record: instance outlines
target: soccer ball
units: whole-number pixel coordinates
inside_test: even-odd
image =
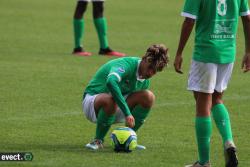
[[[113,131],[111,135],[112,142],[113,148],[114,146],[114,151],[119,152],[130,152],[136,148],[137,144],[137,136],[134,130],[128,127],[119,127],[114,130]]]

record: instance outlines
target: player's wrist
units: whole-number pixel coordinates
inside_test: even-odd
[[[130,118],[132,116],[131,112],[130,114],[125,116],[125,118]]]

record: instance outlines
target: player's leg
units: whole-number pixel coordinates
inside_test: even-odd
[[[199,164],[203,165],[207,163],[209,163],[210,157],[210,139],[212,130],[212,126],[210,114],[210,111],[212,103],[212,95],[209,93],[198,92],[194,92],[194,94],[196,98],[196,112],[195,125],[196,137],[198,146],[199,158]]]
[[[194,97],[196,101],[196,112],[195,125],[196,137],[198,146],[199,160],[193,164],[184,166],[187,167],[210,167],[209,159],[210,149],[210,140],[212,128],[212,125],[210,115],[210,110],[212,101],[211,94],[207,93],[198,92],[194,91]]]
[[[73,24],[74,30],[74,42],[75,48],[74,46],[73,54],[81,56],[89,56],[92,54],[88,52],[87,51],[86,53],[81,45],[81,42],[83,38],[84,34],[84,26],[85,24],[83,16],[87,8],[88,1],[86,0],[79,0],[77,3],[74,14]]]
[[[98,35],[99,43],[101,48],[107,48],[108,46],[107,29],[107,23],[106,19],[103,15],[104,9],[104,2],[102,1],[93,1],[93,14],[94,24]]]
[[[227,109],[223,103],[222,98],[223,93],[222,93],[215,91],[213,94],[213,101],[212,114],[215,121],[217,127],[221,135],[224,144],[227,142],[233,142],[233,140],[231,126],[228,110]]]
[[[155,96],[154,95],[151,91],[147,90],[145,90],[141,91],[135,92],[129,95],[126,100],[128,105],[131,110],[131,112],[135,119],[135,125],[133,129],[133,130],[137,131],[143,124],[150,111],[151,108],[155,100]]]
[[[145,90],[141,91],[135,92],[129,95],[126,100],[129,107],[133,116],[135,119],[135,125],[133,128],[134,131],[137,131],[143,124],[148,115],[155,100],[155,96],[154,95],[151,91],[147,90]],[[137,144],[136,149],[141,150],[147,149],[146,148],[146,147],[142,145]]]
[[[87,144],[86,147],[91,149],[96,150],[101,147],[105,137],[112,124],[114,123],[115,119],[115,114],[117,106],[116,105],[111,95],[107,94],[99,94],[95,96],[89,96],[87,95],[84,100],[83,105],[84,112],[86,113],[87,118],[93,122],[96,122],[97,126],[96,127],[96,131],[95,138],[93,142]],[[88,101],[88,97],[90,97],[89,99]]]
[[[95,100],[95,104],[94,105],[97,117],[97,123],[96,134],[95,138],[100,140],[104,141],[104,137],[105,137],[112,124],[114,123],[115,119],[115,114],[117,106],[112,96],[108,94],[101,94],[97,96]]]
[[[187,165],[187,167],[211,166],[210,165],[209,163],[210,159],[210,140],[212,128],[211,118],[210,116],[212,101],[212,93],[213,93],[216,81],[216,75],[217,67],[215,64],[209,63],[205,63],[194,61],[192,61],[189,77],[188,82],[188,90],[192,90],[194,93],[194,95],[196,103],[196,110],[195,125],[196,137],[198,149],[198,153],[199,157],[198,162],[195,163],[191,165]]]
[[[225,161],[226,167],[237,167],[238,163],[238,161],[236,153],[236,147],[233,141],[233,138],[232,133],[230,120],[229,113],[227,109],[223,103],[222,98],[222,93],[216,92],[214,92],[213,95],[213,101],[212,114],[215,121],[217,127],[223,140],[224,151],[225,157]]]
[[[93,15],[95,27],[97,32],[100,45],[100,49],[99,54],[103,55],[118,56],[125,56],[125,54],[123,53],[117,52],[112,50],[109,46],[107,34],[107,23],[106,19],[103,14],[104,12],[104,0],[97,0],[93,1]]]
[[[226,167],[237,167],[238,163],[237,157],[236,154],[236,149],[235,145],[233,141],[233,137],[232,132],[230,120],[229,113],[227,109],[223,103],[222,96],[223,98],[223,92],[227,87],[228,83],[230,79],[233,67],[233,64],[226,64],[224,65],[219,65],[217,77],[217,81],[215,89],[215,91],[213,94],[212,114],[215,121],[217,127],[223,140],[223,144],[225,152]]]

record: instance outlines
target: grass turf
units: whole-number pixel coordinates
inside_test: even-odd
[[[184,2],[159,0],[155,1],[145,0],[141,1],[125,0],[108,0],[105,4],[105,15],[108,20],[108,32],[110,46],[129,55],[142,56],[148,46],[153,43],[165,43],[170,49],[171,62],[169,68],[152,79],[151,89],[156,95],[156,103],[146,123],[138,133],[139,142],[148,148],[144,151],[135,151],[130,154],[118,154],[113,152],[107,135],[104,150],[98,152],[92,152],[82,147],[94,137],[95,125],[87,121],[84,117],[81,110],[81,98],[83,89],[100,65],[106,62],[111,58],[96,55],[99,49],[97,35],[94,28],[90,4],[85,16],[86,26],[84,43],[85,49],[94,53],[94,57],[75,57],[70,54],[73,48],[72,17],[76,1],[38,1],[26,0],[18,2],[11,0],[1,0],[0,11],[0,133],[0,152],[28,151],[33,153],[34,157],[33,162],[0,162],[1,166],[33,166],[96,167],[124,167],[130,165],[135,167],[148,166],[177,167],[196,160],[197,156],[194,131],[194,101],[190,92],[185,90],[193,42],[193,36],[186,47],[183,67],[185,74],[180,76],[174,72],[172,64],[179,37],[180,29],[183,19],[180,14]],[[249,103],[250,97],[249,84],[250,74],[242,74],[239,66],[244,49],[243,31],[240,25],[237,43],[238,49],[238,55],[232,79],[225,95],[225,103],[231,112],[231,119],[234,137],[239,153],[239,161],[242,167],[250,165],[249,159],[250,150],[248,146],[249,130]],[[224,166],[224,161],[221,140],[217,130],[214,124],[211,148],[211,162],[213,166],[219,167]]]

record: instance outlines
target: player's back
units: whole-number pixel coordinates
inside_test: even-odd
[[[85,93],[94,94],[109,92],[109,91],[106,85],[106,81],[108,76],[112,70],[112,68],[116,68],[118,71],[119,72],[124,72],[121,70],[126,70],[126,74],[131,76],[127,76],[130,77],[137,75],[135,73],[136,69],[137,71],[138,61],[141,59],[138,57],[123,57],[125,58],[120,58],[112,60],[106,63],[99,68],[96,73],[91,80],[85,90]]]

